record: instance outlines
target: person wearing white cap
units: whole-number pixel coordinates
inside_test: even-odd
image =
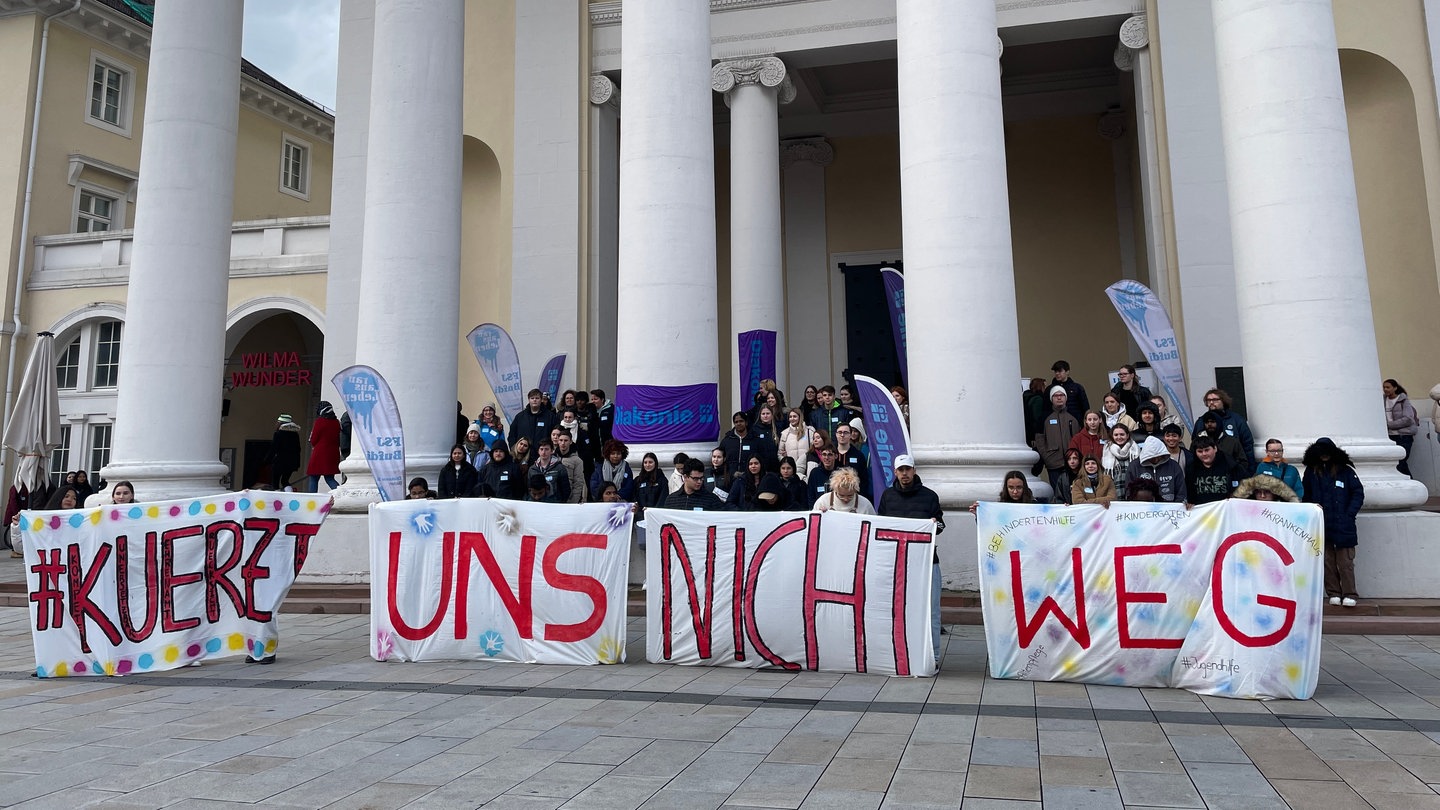
[[[1049,474],[1049,480],[1053,488],[1058,492],[1062,491],[1060,481],[1065,471],[1065,452],[1071,441],[1081,430],[1079,421],[1067,411],[1069,396],[1064,386],[1056,384],[1050,390],[1051,411],[1043,420],[1040,431],[1033,437],[1033,444]]]
[[[895,477],[892,485],[882,493],[877,512],[882,516],[927,519],[935,521],[937,535],[943,532],[945,528],[943,511],[937,494],[923,484],[915,470],[913,457],[908,454],[900,454],[894,460]],[[940,662],[941,615],[940,611],[941,577],[937,546],[933,558],[933,571],[931,592],[932,612],[931,628],[932,642],[937,668]]]

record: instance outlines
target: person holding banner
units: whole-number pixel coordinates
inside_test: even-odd
[[[556,503],[569,503],[571,494],[568,471],[562,462],[554,456],[554,445],[548,438],[538,443],[536,447],[537,459],[528,472],[531,489],[535,487],[534,480],[537,475],[545,482],[549,496],[548,501]]]
[[[625,460],[628,456],[628,448],[622,441],[611,439],[603,448],[603,462],[597,465],[590,481],[590,491],[593,499],[598,501],[600,497],[600,485],[605,481],[610,481],[615,484],[623,501],[634,502],[634,471]]]
[[[1100,469],[1099,460],[1093,456],[1088,456],[1082,460],[1082,475],[1072,483],[1071,494],[1071,503],[1077,505],[1090,503],[1105,506],[1117,499],[1116,489],[1112,478]]]
[[[1178,462],[1173,459],[1164,442],[1151,436],[1140,447],[1139,458],[1130,462],[1126,471],[1127,483],[1145,479],[1154,485],[1158,501],[1170,503],[1186,503],[1188,496],[1185,473]],[[1123,499],[1136,499],[1127,486]]]
[[[1026,477],[1021,471],[1013,470],[1005,474],[996,502],[1004,504],[1037,504],[1036,499]],[[969,511],[973,514],[978,513],[978,502],[970,504]],[[1082,479],[1077,479],[1077,484]]]
[[[884,516],[929,519],[934,521],[937,535],[945,530],[943,511],[937,494],[923,484],[915,470],[913,457],[907,454],[900,454],[894,460],[895,479],[882,495],[877,513]],[[933,570],[931,595],[932,619],[931,626],[934,657],[938,668],[940,661],[941,609],[940,603],[942,582],[937,545],[933,558]]]
[[[119,505],[132,504],[136,503],[133,485],[130,481],[120,481],[112,486],[110,495],[112,504]]]
[[[68,510],[78,508],[83,502],[80,497],[78,489],[72,485],[67,485],[61,487],[54,492],[44,507],[45,511]]]
[[[783,491],[776,473],[766,471],[760,456],[751,456],[746,463],[746,470],[736,476],[732,484],[726,502],[728,508],[732,511],[750,512],[769,511],[778,511],[783,505],[780,498]]]
[[[868,499],[859,494],[861,490],[861,481],[853,468],[841,467],[831,474],[829,485],[830,491],[819,497],[813,505],[813,511],[823,512],[833,510],[837,512],[865,515],[876,515],[876,511]]]

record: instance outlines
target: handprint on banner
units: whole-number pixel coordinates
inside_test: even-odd
[[[418,533],[422,535],[428,535],[434,531],[436,523],[436,514],[432,511],[426,511],[415,514],[412,518],[412,524]]]
[[[1147,317],[1148,308],[1146,304],[1146,295],[1149,291],[1141,285],[1122,284],[1115,287],[1118,297],[1117,305],[1122,315],[1133,324],[1142,334],[1149,336]]]
[[[504,648],[504,637],[497,631],[492,629],[482,633],[477,640],[481,650],[484,654],[490,657],[494,657],[500,654]]]

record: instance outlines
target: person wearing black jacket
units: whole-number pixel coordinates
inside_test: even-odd
[[[821,464],[812,470],[807,480],[806,496],[810,505],[829,490],[830,475],[837,469],[837,454],[833,447],[826,446],[820,453]]]
[[[723,502],[711,491],[706,489],[706,479],[704,465],[697,459],[689,459],[684,464],[681,489],[668,495],[664,503],[664,508],[694,511],[719,511],[725,508]]]
[[[571,495],[571,488],[568,471],[562,461],[554,455],[554,448],[550,439],[544,439],[536,445],[537,457],[527,474],[530,480],[530,488],[535,488],[534,480],[537,475],[545,482],[548,493],[547,501],[558,503],[568,503]]]
[[[1128,364],[1121,366],[1117,373],[1118,381],[1110,391],[1125,408],[1127,413],[1138,419],[1138,411],[1141,405],[1149,402],[1152,392],[1140,382],[1135,366]]]
[[[645,528],[643,523],[645,510],[650,507],[663,507],[669,492],[668,478],[661,469],[656,455],[652,452],[648,452],[643,455],[640,472],[633,478],[635,511],[634,520],[638,542],[641,548],[645,548]]]
[[[1318,504],[1323,512],[1325,556],[1324,584],[1329,604],[1356,608],[1358,597],[1355,581],[1354,562],[1358,540],[1356,518],[1364,502],[1364,490],[1347,452],[1341,449],[1328,437],[1320,437],[1304,453],[1303,502]]]
[[[913,458],[907,454],[897,455],[894,461],[895,477],[892,485],[883,492],[876,511],[882,516],[929,519],[935,522],[937,535],[943,532],[945,528],[943,511],[937,493],[924,486],[915,470]],[[942,581],[937,549],[934,553],[931,594],[932,608],[931,635],[937,668],[940,662],[941,610],[940,601]]]
[[[530,391],[527,396],[528,407],[515,416],[510,425],[509,438],[512,444],[520,438],[529,438],[532,448],[542,440],[549,440],[550,430],[558,421],[558,416],[553,410],[545,406],[542,392],[537,388]]]
[[[770,470],[772,465],[778,467],[777,447],[773,441],[753,434],[749,431],[749,421],[745,413],[737,411],[732,418],[734,427],[722,438],[719,446],[725,455],[725,470],[728,477],[732,479],[744,471],[750,458],[760,458],[766,470]]]
[[[509,448],[502,442],[497,442],[491,449],[491,460],[485,467],[482,473],[482,493],[484,497],[522,500],[525,494],[524,482],[521,468],[510,456]]]
[[[601,448],[613,438],[614,414],[614,404],[606,399],[606,390],[596,388],[589,392],[590,407],[586,415],[590,443],[596,448]]]
[[[809,511],[813,499],[807,501],[808,492],[807,482],[797,475],[797,465],[794,458],[787,456],[780,461],[779,475],[783,493],[781,510],[790,511]]]
[[[476,497],[480,479],[478,471],[466,458],[465,448],[457,443],[450,451],[450,461],[439,471],[438,482],[439,499],[447,499]]]
[[[1220,452],[1214,439],[1208,435],[1201,435],[1195,441],[1192,447],[1196,460],[1186,467],[1186,485],[1190,504],[1197,505],[1227,499],[1245,477],[1238,466]]]

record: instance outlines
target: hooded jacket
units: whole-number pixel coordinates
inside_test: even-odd
[[[1214,413],[1217,417],[1220,433],[1231,436],[1239,442],[1242,454],[1234,459],[1245,464],[1244,470],[1255,470],[1256,462],[1254,454],[1254,438],[1248,423],[1236,413],[1226,410],[1215,410],[1206,413]],[[1201,414],[1192,428],[1192,436],[1199,436],[1203,431],[1203,424],[1206,414]]]
[[[1299,498],[1303,496],[1304,490],[1299,471],[1295,466],[1283,461],[1278,465],[1266,460],[1259,463],[1255,470],[1256,476],[1272,477],[1280,481]],[[1242,497],[1237,493],[1234,497]]]
[[[311,451],[306,471],[306,475],[338,475],[341,457],[339,448],[340,424],[329,402],[322,401],[317,409],[317,417],[309,436]]]
[[[1400,393],[1393,399],[1385,399],[1387,414],[1386,412],[1388,434],[1392,436],[1416,435],[1418,431],[1418,414],[1411,403],[1407,394]]]
[[[1146,439],[1140,450],[1140,457],[1129,464],[1127,471],[1127,480],[1145,479],[1155,482],[1159,490],[1159,500],[1163,502],[1178,503],[1186,503],[1188,496],[1185,474],[1180,465],[1170,457],[1169,451],[1161,440],[1153,436]]]
[[[525,495],[525,484],[520,466],[510,455],[508,449],[502,444],[497,444],[495,448],[503,451],[501,458],[497,461],[492,454],[492,460],[482,470],[482,492],[485,497],[521,500]]]
[[[902,488],[898,476],[882,494],[877,509],[878,514],[891,517],[902,517],[923,519],[932,518],[936,521],[936,535],[942,533],[945,528],[944,515],[937,494],[923,484],[917,472],[910,486]],[[933,551],[933,563],[939,564],[938,547]]]
[[[1354,547],[1358,545],[1356,518],[1364,501],[1363,485],[1354,470],[1348,453],[1336,446],[1330,438],[1322,437],[1307,448],[1303,459],[1306,469],[1303,479],[1304,487],[1304,502],[1319,504],[1324,515],[1325,543],[1336,548]],[[1329,455],[1328,466],[1320,460],[1321,455]]]
[[[1298,503],[1300,499],[1292,488],[1286,485],[1280,478],[1264,474],[1259,474],[1240,482],[1232,496],[1236,499],[1253,499],[1256,492],[1263,490],[1275,494],[1277,502]]]

